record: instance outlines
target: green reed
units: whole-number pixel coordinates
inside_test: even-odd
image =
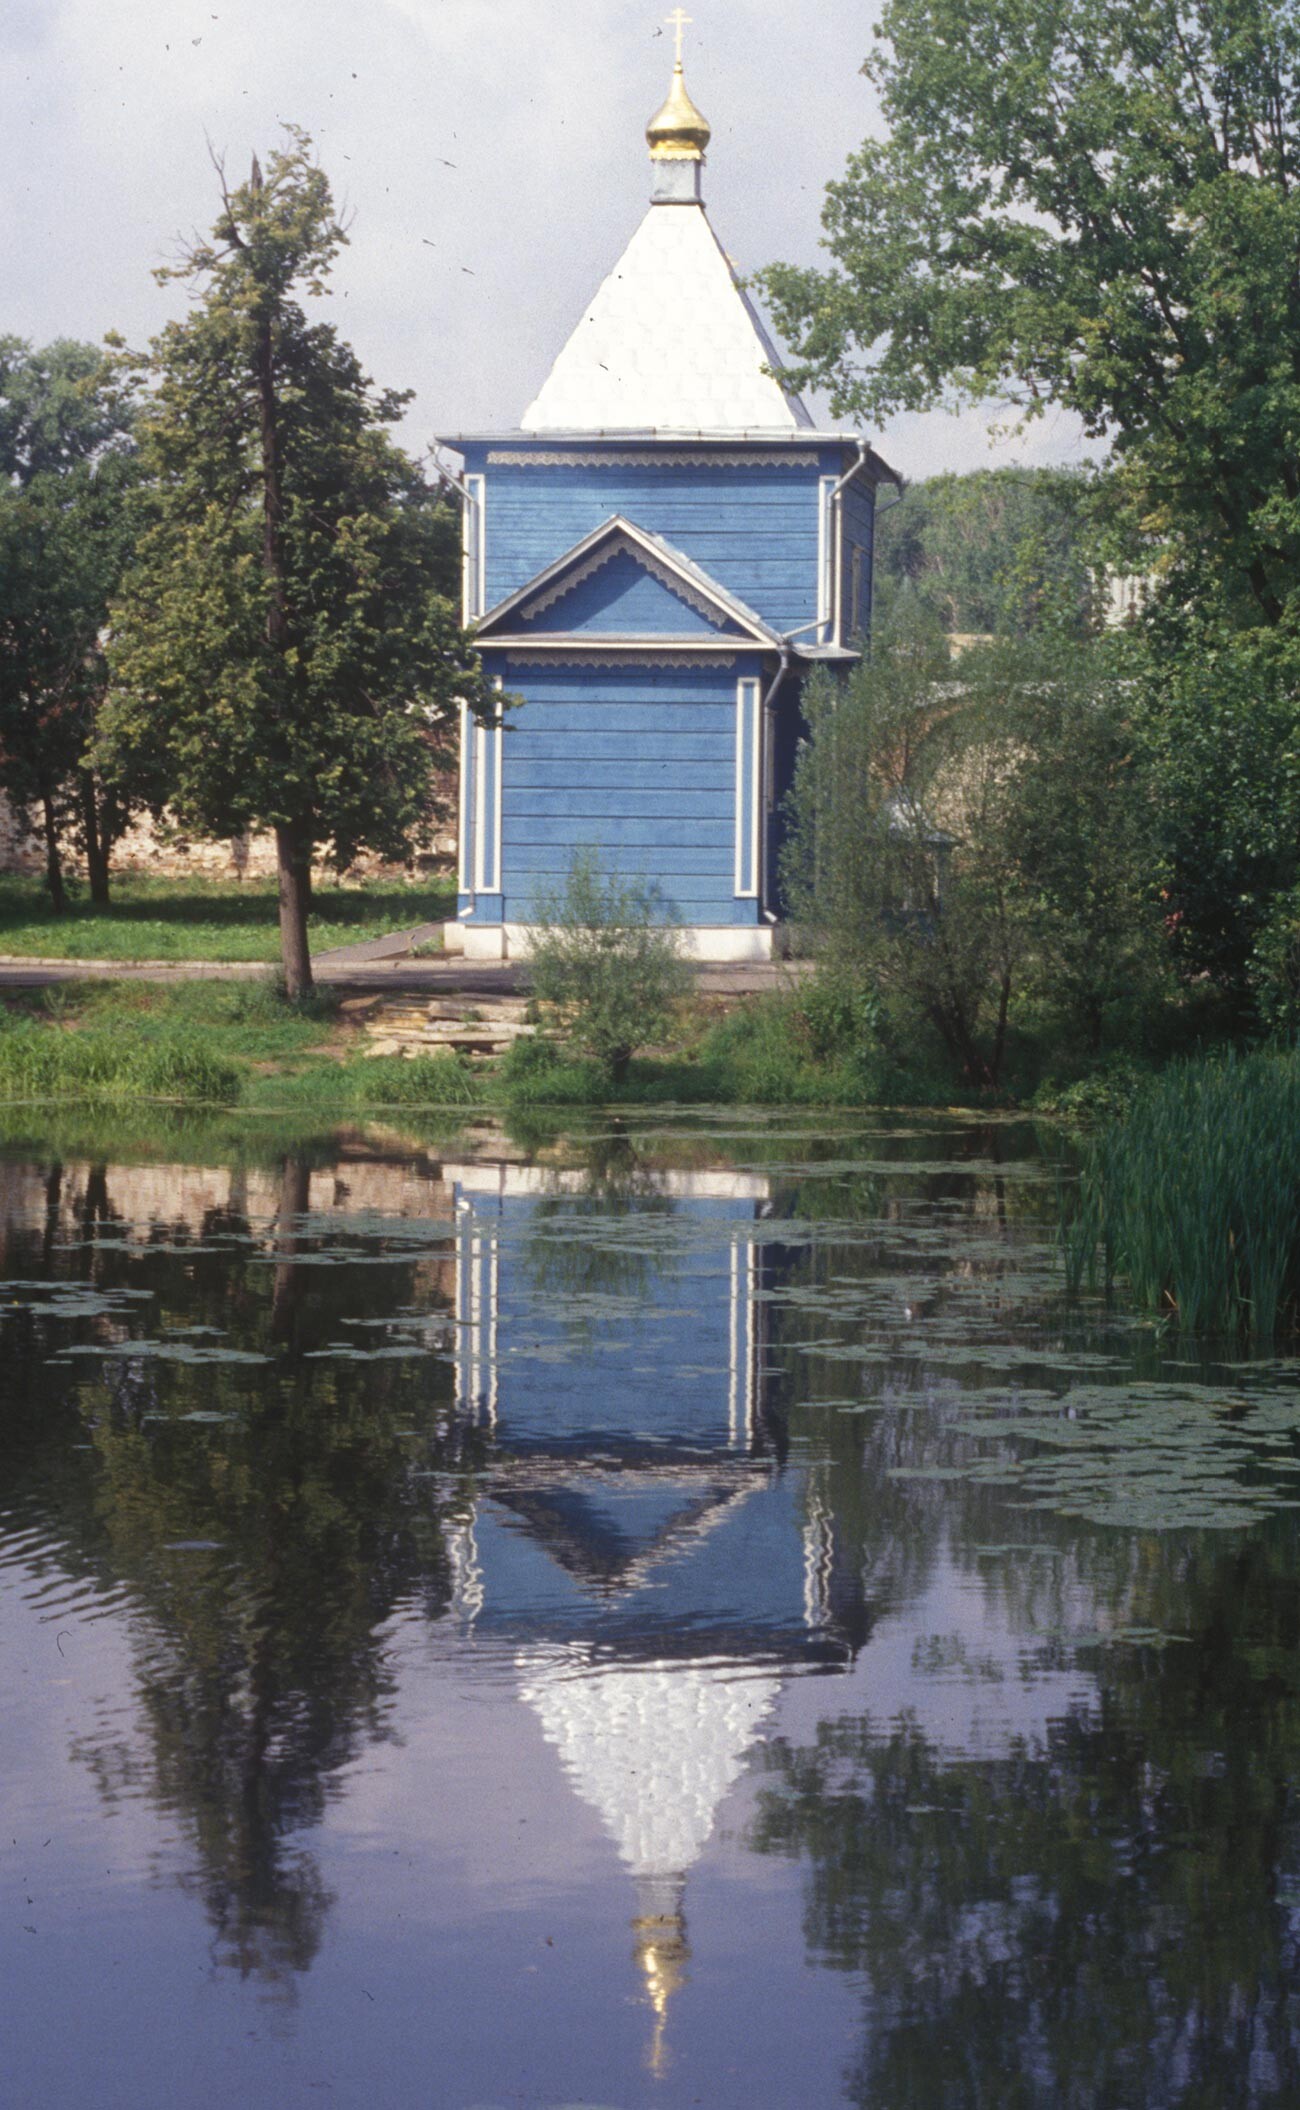
[[[0,1029],[0,1102],[155,1099],[193,1104],[233,1104],[241,1096],[243,1077],[241,1068],[210,1047],[201,1033],[176,1030],[145,1035],[104,1027],[65,1032],[48,1025],[22,1020]]]
[[[1070,1288],[1120,1283],[1139,1306],[1172,1316],[1189,1332],[1267,1340],[1300,1327],[1300,1053],[1261,1052],[1217,1061],[1196,1060],[1174,1065],[1140,1089],[1126,1114],[1106,1127],[1087,1148],[1078,1189],[1062,1227]]]

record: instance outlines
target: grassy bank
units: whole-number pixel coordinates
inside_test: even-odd
[[[237,1105],[251,1112],[343,1114],[386,1107],[587,1106],[608,1103],[863,1105],[887,1094],[889,1076],[851,1010],[842,1013],[819,992],[791,992],[755,1000],[720,1015],[686,1006],[677,1045],[633,1062],[616,1093],[598,1064],[569,1056],[550,1039],[521,1040],[501,1062],[473,1069],[448,1053],[405,1058],[372,1055],[365,1034],[344,1020],[327,992],[304,1010],[285,1005],[271,982],[190,982],[169,986],[126,981],[73,983],[41,992],[14,992],[0,1014],[0,1102],[155,1099],[179,1103]]]
[[[1077,1208],[1065,1232],[1071,1283],[1119,1284],[1142,1309],[1170,1316],[1190,1332],[1265,1341],[1300,1330],[1300,1053],[1263,1051],[1239,1057],[1177,1063],[1139,1087],[1126,1113],[1103,1128],[1086,1150]]]
[[[376,1110],[473,1106],[485,1097],[485,1082],[450,1055],[412,1061],[370,1055],[364,1034],[340,1020],[335,1000],[326,992],[304,1007],[287,1006],[271,981],[181,983],[176,985],[95,981],[12,995],[0,1013],[0,1108],[91,1104],[118,1109],[151,1102],[177,1109],[238,1109],[241,1114],[272,1115],[310,1126]]]
[[[113,900],[108,908],[94,909],[83,891],[75,891],[64,915],[53,915],[44,885],[32,878],[0,877],[0,954],[70,960],[159,960],[275,963],[279,957],[278,904],[274,881],[182,880],[127,876],[113,882]],[[425,922],[439,921],[454,913],[454,882],[435,880],[409,884],[387,881],[360,886],[318,885],[309,930],[314,951],[324,951]]]
[[[946,1068],[913,1049],[905,1061],[883,1040],[872,1008],[828,983],[810,979],[724,1008],[693,1000],[682,1006],[672,1044],[634,1059],[616,1089],[599,1063],[573,1056],[548,1035],[520,1040],[502,1060],[474,1068],[443,1052],[408,1058],[372,1054],[366,1033],[324,992],[305,1010],[287,1006],[269,980],[161,984],[126,981],[77,982],[42,992],[11,994],[0,1015],[0,1103],[87,1099],[217,1105],[320,1121],[378,1109],[584,1107],[623,1105],[854,1107],[888,1104],[940,1108],[964,1103]],[[1069,1114],[1105,1113],[1142,1086],[1137,1071],[1101,1075],[1092,1102],[1061,1106]],[[988,1095],[972,1092],[965,1103],[986,1109]]]

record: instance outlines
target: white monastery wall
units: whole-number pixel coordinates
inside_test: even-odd
[[[275,878],[276,862],[274,839],[270,833],[220,840],[175,837],[145,815],[136,820],[112,853],[111,873],[175,878],[194,877],[235,880]],[[44,842],[38,834],[27,831],[7,799],[0,792],[0,874],[41,876],[45,868]],[[446,792],[440,791],[440,805],[446,817],[434,829],[431,853],[439,862],[456,854],[454,780],[450,780]],[[61,841],[66,873],[84,877],[84,859],[66,836]],[[403,870],[373,858],[361,858],[352,869],[356,877]]]

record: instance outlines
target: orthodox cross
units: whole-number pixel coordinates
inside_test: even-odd
[[[679,68],[682,62],[684,29],[693,21],[679,4],[666,20],[669,26],[674,27],[676,39],[676,62]]]

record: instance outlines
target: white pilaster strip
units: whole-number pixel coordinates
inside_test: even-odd
[[[728,1434],[731,1446],[736,1447],[739,1441],[740,1429],[739,1403],[741,1387],[740,1368],[739,1317],[740,1273],[738,1245],[733,1241],[730,1251],[729,1370]]]
[[[758,894],[762,819],[760,806],[762,756],[758,722],[760,711],[761,685],[757,680],[743,679],[737,683],[735,778],[735,854],[734,891],[737,898],[755,898]]]
[[[470,838],[471,822],[470,782],[472,766],[472,728],[468,706],[462,702],[460,706],[460,774],[459,795],[458,886],[462,894],[471,893],[473,885],[473,870]]]
[[[486,552],[485,519],[486,479],[481,473],[465,477],[465,487],[469,495],[462,508],[462,543],[463,621],[470,624],[483,614],[485,606],[485,556]]]

